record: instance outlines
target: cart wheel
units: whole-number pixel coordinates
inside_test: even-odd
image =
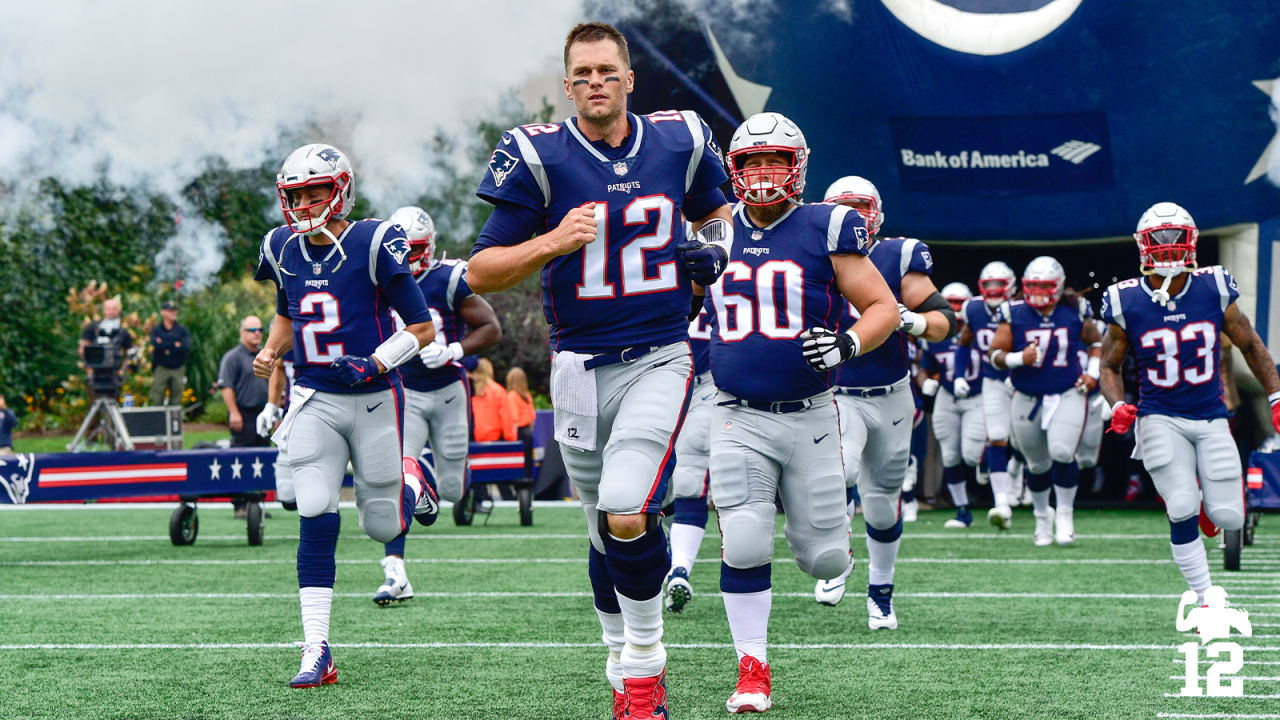
[[[468,526],[472,524],[474,513],[474,488],[468,488],[461,499],[454,503],[453,508],[453,517],[456,525],[461,526]]]
[[[517,488],[517,497],[519,505],[519,510],[520,524],[523,526],[529,526],[533,525],[533,492],[530,486],[527,485]]]
[[[1243,540],[1245,546],[1252,546],[1254,543],[1255,531],[1260,519],[1260,513],[1257,511],[1247,511],[1246,518],[1243,529]]]
[[[263,542],[264,528],[263,517],[264,513],[260,502],[248,502],[246,509],[248,544],[251,546],[260,546]]]
[[[176,546],[192,545],[198,536],[198,519],[195,506],[184,503],[175,509],[171,516],[169,526],[170,536],[172,544]]]
[[[1224,530],[1224,569],[1230,571],[1236,571],[1240,570],[1241,564],[1242,530]]]

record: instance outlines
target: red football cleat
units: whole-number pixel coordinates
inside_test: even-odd
[[[614,720],[629,720],[627,713],[626,702],[626,695],[613,689],[613,716]]]
[[[766,712],[771,706],[771,667],[748,655],[744,655],[739,664],[739,677],[736,689],[726,703],[726,707],[729,713]]]
[[[649,720],[654,719],[669,720],[666,695],[665,670],[657,676],[623,679],[626,692],[626,705],[624,717],[628,720]]]

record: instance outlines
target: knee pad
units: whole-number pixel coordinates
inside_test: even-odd
[[[465,428],[458,428],[445,431],[438,454],[433,454],[437,490],[441,499],[456,503],[461,500],[466,490],[466,481],[467,469],[466,462],[469,451],[469,443]],[[460,435],[460,443],[458,437],[450,437]]]
[[[327,513],[338,512],[338,497],[332,490],[332,484],[317,470],[300,469],[294,473],[295,483],[294,488],[295,492],[294,503],[300,516],[305,517],[315,517]]]
[[[1051,438],[1049,446],[1049,454],[1051,462],[1065,463],[1069,463],[1075,460],[1078,443],[1070,443],[1063,441],[1053,441]]]
[[[1189,468],[1178,468],[1166,466],[1150,471],[1157,490],[1164,501],[1169,519],[1175,522],[1184,520],[1198,515],[1201,504],[1201,495],[1194,476],[1194,471]],[[1240,502],[1240,494],[1237,488],[1236,499]]]
[[[761,503],[753,503],[718,509],[720,527],[722,534],[722,561],[732,567],[742,569],[753,568],[770,563],[772,558],[774,529],[774,515],[772,506]]]
[[[849,565],[849,541],[846,533],[823,541],[807,548],[803,548],[795,555],[797,564],[802,571],[817,579],[826,580],[838,577]]]
[[[1208,480],[1202,482],[1203,501],[1205,512],[1212,521],[1219,527],[1226,530],[1240,530],[1244,525],[1244,503],[1239,480],[1234,479]]]
[[[467,427],[457,425],[451,425],[442,430],[440,448],[433,448],[433,452],[437,452],[440,457],[452,460],[461,460],[467,457],[469,450],[469,436]]]
[[[898,520],[898,493],[896,489],[891,492],[881,489],[863,487],[860,491],[864,516],[867,525],[878,528],[885,528],[893,526]]]
[[[394,539],[404,531],[400,497],[393,498],[373,498],[362,503],[359,512],[361,528],[373,539],[378,542],[387,543]]]
[[[274,465],[276,494],[278,499],[282,504],[287,503],[293,504],[296,508],[296,491],[293,477],[288,465],[287,459],[278,460]]]
[[[694,499],[701,498],[707,481],[708,456],[695,456],[689,457],[679,454],[677,465],[672,477],[675,499]]]

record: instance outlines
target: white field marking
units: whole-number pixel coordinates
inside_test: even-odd
[[[921,558],[907,557],[896,560],[900,564],[941,564],[1062,565],[1170,565],[1172,561],[1165,559],[1053,558]],[[193,559],[189,560],[62,560],[10,561],[0,562],[0,566],[61,566],[94,565],[178,565],[293,564],[295,559],[265,559],[205,560]],[[582,564],[587,562],[587,557],[563,558],[513,558],[408,558],[405,562],[428,564]],[[694,561],[700,564],[721,564],[720,558],[701,558]],[[348,560],[338,559],[338,564],[352,564],[369,562],[365,560]],[[782,562],[794,559],[786,556],[775,556],[773,561]]]
[[[172,502],[143,502],[141,503],[37,503],[16,505],[7,503],[0,503],[0,512],[13,511],[59,510],[65,511],[84,510],[115,510],[160,509],[172,510],[180,503]],[[578,501],[548,500],[534,500],[533,507],[537,509],[571,508],[581,512],[581,505]],[[198,507],[208,509],[230,510],[234,506],[229,502],[199,502]],[[493,507],[511,509],[519,507],[518,501],[492,501]],[[265,509],[276,510],[284,510],[278,501],[261,503]],[[353,501],[341,501],[338,506],[342,509],[354,509],[357,504]],[[439,505],[443,508],[452,508],[453,502],[441,500]]]
[[[420,541],[435,540],[588,540],[585,532],[576,534],[530,534],[508,533],[481,533],[473,534],[451,533],[434,534],[412,533],[406,538]],[[0,537],[0,543],[46,543],[124,542],[139,541],[170,541],[169,535],[119,535],[117,536],[60,536],[56,537],[24,536]],[[200,535],[199,540],[224,541],[243,541],[246,537],[244,533],[230,535]],[[265,540],[299,540],[298,534],[284,535],[264,535]],[[344,541],[373,540],[366,535],[353,533],[349,535],[343,535],[340,539]]]
[[[1244,694],[1240,695],[1230,696],[1233,698],[1265,699],[1280,699],[1280,694]],[[1164,697],[1170,698],[1189,699],[1195,699],[1205,697],[1212,699],[1220,699],[1216,696],[1185,696],[1178,693],[1164,693]],[[1178,680],[1183,678],[1174,678]]]
[[[1242,676],[1232,675],[1230,679],[1237,679],[1251,681],[1270,681],[1275,682],[1280,681],[1280,677],[1250,676]],[[1168,678],[1171,680],[1184,680],[1186,675],[1175,675]]]
[[[1243,714],[1221,713],[1204,714],[1184,713],[1173,713],[1161,712],[1156,715],[1157,718],[1166,719],[1200,719],[1209,720],[1214,719],[1269,720],[1280,719],[1280,714]]]
[[[1241,662],[1246,665],[1280,665],[1280,661],[1264,661],[1242,660]],[[1222,661],[1218,660],[1202,659],[1198,664],[1205,665],[1211,665]],[[1175,664],[1181,666],[1185,664],[1185,660],[1180,658],[1171,660]],[[1177,676],[1181,678],[1185,676]]]
[[[771,643],[769,648],[777,650],[912,650],[987,651],[1000,652],[1014,650],[1047,651],[1124,651],[1132,650],[1175,652],[1175,645],[1069,644],[1040,643],[978,644],[915,643]],[[194,650],[217,649],[297,649],[299,642],[278,643],[41,643],[0,645],[0,650],[116,650],[189,649]],[[577,643],[563,642],[508,642],[330,643],[335,648],[420,649],[440,648],[585,649],[598,650],[602,645],[598,641]],[[725,649],[733,647],[731,643],[664,643],[665,647],[676,649]],[[1258,647],[1243,647],[1243,651],[1280,652],[1280,648]]]
[[[119,600],[198,599],[297,599],[297,592],[195,593],[64,593],[0,594],[0,600],[52,601],[57,600],[89,600],[96,601]],[[1178,594],[1074,593],[1034,593],[1020,592],[998,593],[976,592],[898,592],[897,597],[925,599],[957,599],[972,598],[995,599],[1086,599],[1163,600],[1179,598]],[[414,594],[419,598],[592,598],[592,593],[584,591],[461,591],[457,592],[423,592]],[[812,598],[812,592],[774,592],[774,598]],[[371,594],[360,592],[333,593],[335,598],[368,598]],[[719,592],[706,592],[699,596],[722,597]],[[1253,635],[1261,638],[1280,637],[1276,635]],[[1187,637],[1195,637],[1194,633],[1187,633]],[[1246,598],[1254,596],[1235,595]],[[1258,606],[1250,602],[1249,607]]]

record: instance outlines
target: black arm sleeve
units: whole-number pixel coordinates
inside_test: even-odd
[[[939,311],[946,317],[949,326],[947,334],[948,338],[956,334],[958,328],[957,319],[954,311],[947,300],[941,296],[939,292],[936,291],[912,311],[922,313],[933,311]]]
[[[697,318],[704,304],[706,297],[705,295],[701,296],[694,294],[692,298],[690,311],[686,318],[691,322]]]

